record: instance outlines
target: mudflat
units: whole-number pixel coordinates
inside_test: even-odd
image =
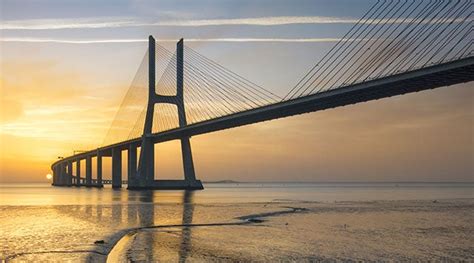
[[[185,259],[195,261],[225,260],[232,261],[271,261],[353,260],[474,260],[474,199],[452,199],[450,200],[413,200],[350,202],[301,202],[289,200],[277,200],[272,202],[244,204],[229,204],[183,205],[183,224],[156,225],[130,230],[109,255],[109,261],[176,261]]]
[[[474,185],[467,183],[315,183],[302,184],[273,183],[243,184],[208,184],[206,191],[117,191],[110,188],[97,189],[55,188],[45,185],[24,185],[4,186],[0,192],[0,261],[42,261],[100,262],[197,261],[254,261],[267,262],[282,261],[355,260],[474,261]]]

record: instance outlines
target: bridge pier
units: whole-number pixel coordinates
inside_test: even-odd
[[[189,136],[181,139],[182,158],[185,180],[188,185],[193,185],[191,184],[197,183],[196,180],[194,167],[191,148],[190,140]]]
[[[76,186],[80,186],[81,184],[80,175],[81,177],[81,165],[80,161],[82,160],[79,159],[77,160],[76,161]]]
[[[130,144],[128,150],[128,159],[127,157],[128,165],[128,174],[127,179],[129,183],[132,181],[134,181],[136,176],[137,170],[137,146],[133,144]]]
[[[53,185],[60,186],[76,186],[99,187],[103,187],[102,172],[102,155],[98,150],[97,155],[97,179],[92,179],[92,158],[95,154],[92,154],[85,156],[85,178],[81,178],[81,159],[70,160],[60,163],[53,168]],[[74,176],[73,169],[73,165],[74,161],[76,164],[76,170]]]
[[[96,162],[97,168],[97,177],[96,186],[99,187],[103,187],[102,178],[102,154],[98,149],[97,154],[97,164]]]
[[[67,181],[66,164],[64,163],[60,163],[60,164],[56,166],[53,170],[53,185],[56,186],[63,186],[67,185]]]
[[[58,166],[55,172],[56,174],[56,180],[55,185],[60,186],[61,178],[60,166]]]
[[[64,172],[64,186],[70,186],[69,181],[70,176],[69,178],[68,165],[68,163],[66,163],[68,162],[64,163],[63,174]]]
[[[73,182],[72,181],[72,175],[73,177],[72,168],[72,162],[68,161],[67,164],[67,185],[70,186],[71,186]]]
[[[57,185],[58,177],[58,171],[57,173],[58,168],[56,168],[59,166],[56,166],[55,168],[54,166],[53,173],[53,183],[51,183],[55,186]]]
[[[154,145],[151,140],[151,138],[150,138],[145,135],[142,146],[144,150],[143,151],[143,162],[141,163],[144,171],[144,178],[142,178],[141,185],[148,186],[153,184],[154,178],[154,169],[155,171],[154,158],[155,154],[154,153]],[[142,155],[140,155],[140,158],[142,158]]]
[[[67,181],[66,164],[64,163],[63,162],[60,166],[60,185],[63,186],[67,185]]]
[[[122,186],[122,161],[121,150],[118,148],[113,148],[112,151],[112,188],[121,188]]]
[[[86,157],[86,180],[85,185],[88,187],[92,186],[92,155],[91,157],[90,155]]]
[[[189,136],[184,135],[180,138],[184,173],[184,180],[154,180],[154,143],[151,138],[153,122],[154,106],[157,103],[162,103],[175,104],[177,107],[180,128],[187,126],[184,98],[184,41],[182,38],[177,44],[176,52],[177,56],[176,65],[177,71],[176,76],[177,90],[175,96],[168,96],[156,94],[155,87],[155,40],[151,35],[149,38],[149,66],[148,103],[142,140],[140,159],[136,175],[135,177],[133,171],[129,171],[128,189],[185,189],[192,190],[203,189],[201,181],[196,180],[193,162],[190,140]]]
[[[55,186],[57,186],[58,176],[58,166],[55,166],[53,169],[53,181],[52,185]]]
[[[176,95],[178,99],[177,107],[178,111],[179,126],[183,127],[187,126],[186,114],[185,110],[184,99],[184,41],[182,38],[177,44],[176,52],[177,56],[177,90]],[[202,183],[196,179],[192,155],[190,140],[190,136],[183,136],[181,139],[181,143],[182,157],[185,181],[183,186],[186,190],[186,188],[198,189],[203,189]]]

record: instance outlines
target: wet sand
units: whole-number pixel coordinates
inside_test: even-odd
[[[265,261],[366,260],[431,260],[474,261],[474,188],[472,184],[441,184],[415,183],[395,185],[390,183],[342,184],[280,184],[270,183],[266,185],[257,184],[237,185],[209,185],[205,191],[192,192],[180,191],[135,191],[104,189],[53,188],[48,185],[4,187],[0,193],[0,261],[25,262],[107,262],[192,261]]]
[[[264,203],[242,204],[197,205],[189,204],[183,208],[183,220],[181,225],[159,225],[130,230],[109,255],[109,262],[180,261],[184,260],[197,261],[289,261],[340,260],[474,260],[474,199],[458,199],[460,200],[412,201],[334,202],[330,203],[279,201]],[[211,218],[205,214],[219,215]]]

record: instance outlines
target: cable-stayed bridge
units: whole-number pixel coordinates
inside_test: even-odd
[[[420,1],[398,0],[376,2],[328,52],[283,96],[279,96],[232,71],[185,45],[183,38],[178,42],[173,53],[159,44],[150,35],[148,49],[107,133],[101,147],[61,159],[52,164],[54,186],[92,186],[101,187],[108,182],[116,189],[127,183],[129,189],[202,189],[202,183],[196,179],[190,141],[192,136],[254,123],[409,93],[472,81],[474,77],[474,68],[472,22],[472,2],[468,0],[446,1],[442,0]],[[154,144],[180,139],[184,174],[184,180],[154,180]],[[112,180],[102,180],[102,158],[112,157]],[[127,179],[122,178],[122,151],[127,151]],[[96,178],[92,178],[92,158],[96,164]],[[81,176],[81,160],[85,160],[85,176]]]

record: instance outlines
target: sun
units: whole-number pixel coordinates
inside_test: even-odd
[[[47,174],[46,177],[48,180],[51,180],[53,176],[51,174]]]

